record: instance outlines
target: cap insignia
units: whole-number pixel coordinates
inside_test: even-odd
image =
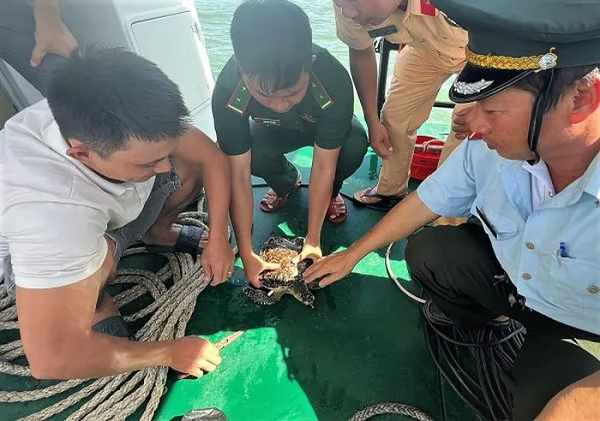
[[[472,95],[478,93],[492,85],[494,81],[489,81],[482,79],[480,81],[474,82],[470,82],[456,81],[453,85],[454,90],[458,93],[462,95]]]
[[[547,70],[556,66],[557,64],[557,60],[558,58],[556,54],[552,52],[551,52],[544,54],[539,60],[539,66],[540,70]]]

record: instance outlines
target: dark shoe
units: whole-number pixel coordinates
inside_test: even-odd
[[[116,337],[125,338],[132,340],[134,340],[134,337],[131,333],[125,321],[121,315],[115,315],[102,320],[91,327],[94,332],[100,333]]]

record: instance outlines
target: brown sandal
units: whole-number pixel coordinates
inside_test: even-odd
[[[340,193],[334,198],[332,199],[329,205],[326,216],[328,221],[334,224],[339,224],[345,221],[347,218],[348,213],[346,204]]]
[[[283,196],[278,196],[274,190],[270,189],[263,197],[260,202],[260,209],[265,212],[276,212],[280,210],[284,206],[288,199],[290,195],[296,191],[300,187],[301,183],[301,176],[299,172],[298,173],[297,181],[290,192]]]

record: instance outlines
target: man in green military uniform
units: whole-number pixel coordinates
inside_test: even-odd
[[[321,230],[325,218],[335,224],[343,222],[347,215],[346,204],[339,193],[344,180],[354,173],[361,164],[368,146],[366,132],[353,114],[354,96],[351,79],[342,65],[326,50],[312,44],[312,33],[308,18],[298,6],[285,0],[251,0],[240,5],[236,11],[231,26],[231,36],[234,54],[217,78],[212,104],[218,144],[228,156],[232,171],[232,196],[231,213],[240,252],[249,282],[259,285],[258,274],[270,267],[252,251],[251,231],[253,214],[251,174],[263,178],[271,188],[261,200],[260,209],[266,212],[274,212],[281,209],[291,193],[297,189],[301,182],[299,172],[286,158],[284,154],[308,146],[315,146],[309,185],[308,233],[300,259],[321,256],[320,245]]]

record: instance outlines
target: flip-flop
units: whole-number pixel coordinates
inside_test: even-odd
[[[202,254],[203,248],[199,245],[206,228],[190,225],[181,225],[181,229],[176,242],[175,246],[149,245],[143,245],[148,252],[157,254],[166,253],[171,253],[175,252],[193,254]]]
[[[334,224],[339,224],[343,222],[347,219],[348,213],[347,207],[341,194],[339,194],[334,198],[332,199],[329,205],[326,216],[328,221]]]
[[[299,188],[301,184],[301,176],[299,171],[298,173],[297,180],[290,192],[283,196],[278,196],[274,190],[270,189],[263,197],[260,202],[260,209],[265,212],[276,212],[282,209],[291,194],[295,192]]]
[[[357,192],[353,195],[353,202],[358,206],[366,207],[367,208],[386,212],[390,210],[402,200],[406,197],[406,195],[398,196],[392,196],[382,195],[377,193],[373,193],[377,186],[373,186],[364,190]],[[366,203],[360,199],[364,197],[379,199],[377,202],[371,203]]]
[[[127,324],[124,319],[122,315],[118,314],[118,315],[111,316],[105,319],[100,321],[92,326],[92,330],[96,332],[112,336],[123,338],[127,338],[131,340],[135,339],[134,335],[130,331]]]

